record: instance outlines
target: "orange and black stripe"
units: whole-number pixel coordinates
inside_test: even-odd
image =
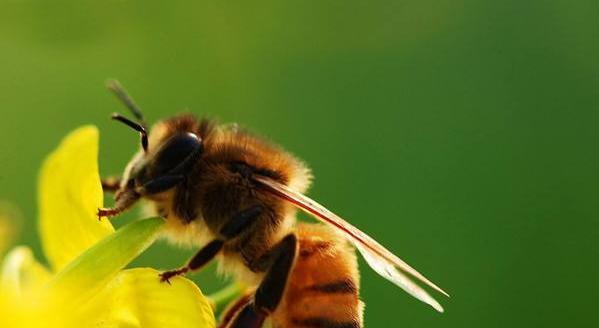
[[[324,318],[314,317],[316,318],[300,319],[292,319],[292,323],[297,327],[314,328],[361,328],[360,323],[356,320],[345,322],[340,322],[332,321],[328,318]]]
[[[297,226],[296,231],[300,245],[299,255],[288,282],[283,301],[272,315],[274,327],[297,328],[362,328],[362,311],[363,305],[359,298],[359,274],[354,250],[341,238],[328,228],[321,225],[304,224]]]
[[[306,290],[316,292],[327,294],[352,294],[357,295],[358,289],[353,280],[349,279],[343,279],[338,281],[330,283],[318,284],[313,285],[306,288]]]

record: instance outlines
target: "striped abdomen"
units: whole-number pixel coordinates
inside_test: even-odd
[[[341,238],[325,226],[312,224],[301,224],[296,229],[296,233],[299,239],[300,247],[298,256],[293,270],[289,279],[283,300],[271,317],[274,328],[362,328],[362,313],[363,305],[359,298],[359,274],[354,250]]]

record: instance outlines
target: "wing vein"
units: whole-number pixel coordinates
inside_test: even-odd
[[[424,291],[396,269],[396,267],[426,284],[444,295],[448,296],[450,295],[425,277],[409,265],[368,235],[327,209],[322,205],[304,195],[289,188],[283,184],[266,177],[258,176],[253,178],[266,188],[264,189],[278,197],[288,201],[303,210],[321,220],[336,227],[346,234],[348,238],[359,250],[373,269],[382,276],[398,285],[410,294],[440,311],[442,311],[441,306]]]

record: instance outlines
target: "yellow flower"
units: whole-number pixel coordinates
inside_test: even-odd
[[[107,220],[99,222],[95,213],[96,209],[102,206],[102,192],[97,168],[98,132],[94,126],[80,128],[67,136],[55,152],[44,163],[39,180],[39,225],[43,249],[50,265],[50,269],[36,261],[28,247],[16,247],[6,256],[0,278],[0,327],[203,327],[215,327],[215,320],[210,304],[193,282],[181,277],[173,278],[170,285],[160,283],[157,271],[149,268],[122,269],[155,240],[164,222],[159,217],[134,222],[116,231]]]

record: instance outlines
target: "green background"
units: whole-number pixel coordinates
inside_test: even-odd
[[[18,242],[34,246],[38,257],[42,257],[36,230],[36,175],[41,162],[67,132],[80,125],[94,123],[101,129],[101,173],[119,173],[137,146],[136,134],[108,120],[112,111],[127,112],[104,88],[106,78],[119,78],[153,122],[186,109],[227,122],[238,122],[281,144],[310,164],[317,178],[309,194],[365,230],[452,294],[452,299],[438,298],[447,310],[442,316],[377,276],[361,260],[366,327],[586,327],[598,324],[596,304],[599,249],[596,245],[599,228],[597,212],[599,154],[596,146],[599,139],[599,6],[597,1],[200,1],[112,1],[44,2],[4,0],[0,4],[0,199],[14,203],[23,211],[24,227]],[[135,264],[168,269],[180,265],[191,252],[158,243]],[[192,276],[207,293],[221,285],[211,268]],[[137,217],[134,212],[117,224]]]

